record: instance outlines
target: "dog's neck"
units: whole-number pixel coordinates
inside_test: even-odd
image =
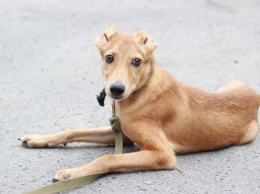
[[[171,87],[174,82],[172,76],[170,76],[167,72],[167,76],[166,80],[165,77],[161,77],[161,73],[158,72],[162,71],[164,71],[159,68],[155,66],[154,67],[153,71],[151,75],[148,79],[145,85],[144,85],[137,90],[132,93],[128,98],[122,101],[116,101],[116,108],[119,115],[120,116],[128,116],[124,114],[131,113],[138,111],[138,108],[147,103],[151,103],[151,101],[155,100],[167,90]]]

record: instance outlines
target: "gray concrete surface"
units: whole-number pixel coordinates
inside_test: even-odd
[[[146,28],[158,43],[156,54],[157,64],[170,72],[180,81],[212,91],[216,90],[226,83],[234,79],[240,79],[260,93],[260,0],[205,0],[129,1],[102,0],[92,1],[77,0],[73,1],[46,0],[42,1],[26,0],[22,1],[16,0],[11,1],[1,0],[0,5],[0,157],[0,193],[21,193],[49,183],[58,170],[82,165],[100,156],[114,152],[112,147],[83,144],[71,144],[66,147],[51,149],[24,149],[16,139],[28,133],[54,133],[66,128],[83,128],[107,125],[110,114],[109,100],[105,108],[98,107],[95,96],[102,88],[102,80],[100,70],[100,57],[94,45],[94,40],[106,26],[115,25],[119,31],[134,32],[141,28]],[[217,193],[260,193],[260,136],[253,143],[243,146],[235,146],[220,151],[178,156],[178,170],[172,171],[117,173],[106,176],[87,186],[67,193]],[[125,148],[125,152],[135,151],[135,148]]]

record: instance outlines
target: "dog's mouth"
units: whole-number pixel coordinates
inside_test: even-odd
[[[123,100],[125,98],[122,96],[117,96],[111,95],[110,97],[114,100],[119,101]]]
[[[108,93],[108,96],[113,100],[117,101],[121,101],[126,99],[130,96],[126,93],[124,93],[120,95],[114,95],[110,93]]]

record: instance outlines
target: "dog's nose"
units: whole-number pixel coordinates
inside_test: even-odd
[[[110,86],[110,92],[115,96],[119,96],[124,93],[125,89],[125,87],[122,83],[116,82],[114,84],[113,82]]]

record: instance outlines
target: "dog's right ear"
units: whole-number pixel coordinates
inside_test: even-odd
[[[112,36],[116,34],[116,31],[114,27],[112,26],[107,28],[106,28],[100,37],[96,40],[95,44],[100,51],[102,51],[103,47],[105,47],[107,43],[111,40]]]

